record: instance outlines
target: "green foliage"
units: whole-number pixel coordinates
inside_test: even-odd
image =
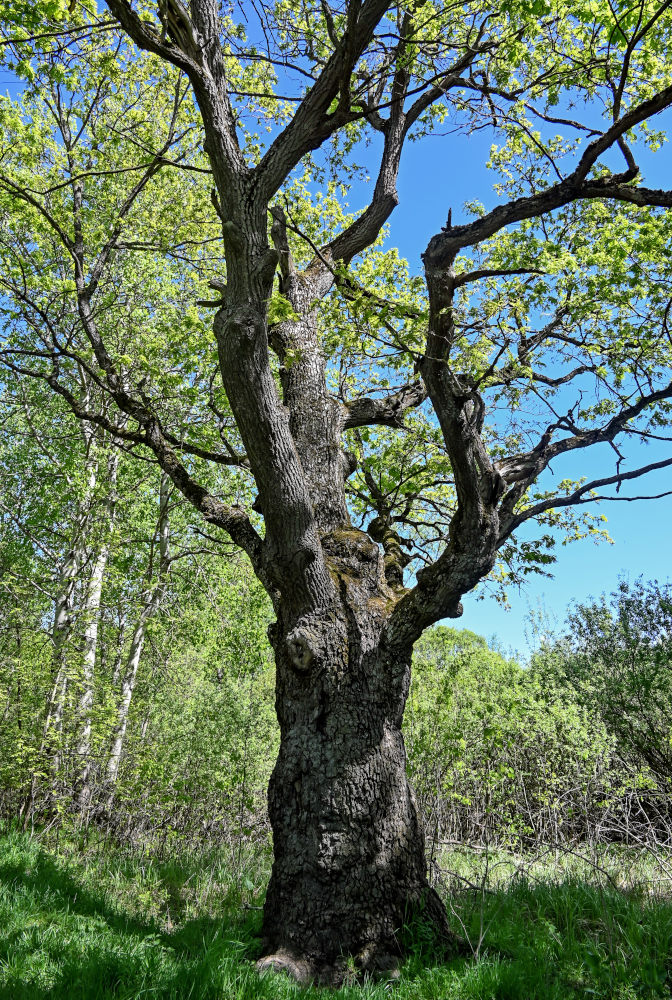
[[[230,449],[243,451],[219,377],[211,328],[209,278],[221,289],[226,273],[219,216],[211,200],[211,178],[193,95],[174,69],[103,30],[95,4],[12,0],[1,12],[7,62],[33,83],[17,101],[2,99],[1,265],[4,360],[42,379],[53,375],[54,338],[69,349],[59,360],[59,381],[78,396],[78,359],[102,377],[87,340],[69,327],[77,308],[72,260],[63,243],[79,232],[88,273],[108,254],[94,291],[95,311],[105,345],[123,383],[138,386],[144,402],[185,448],[220,452],[223,429]],[[477,268],[530,272],[463,283],[456,299],[451,365],[458,377],[481,392],[490,414],[482,434],[493,459],[528,446],[560,411],[589,426],[599,426],[627,403],[640,386],[657,384],[670,364],[664,312],[670,296],[670,238],[668,212],[586,200],[498,233],[455,262],[458,278]],[[668,83],[670,12],[645,0],[639,5],[508,0],[491,8],[482,24],[482,49],[469,71],[473,80],[488,80],[487,101],[477,87],[441,87],[410,130],[416,140],[449,121],[459,132],[492,127],[494,140],[490,160],[501,196],[518,197],[544,190],[578,151],[577,128],[551,110],[558,104],[582,107],[589,130],[610,121],[622,70],[621,105],[634,104]],[[331,389],[343,398],[382,394],[414,380],[425,339],[428,313],[425,285],[382,229],[354,262],[333,262],[337,286],[317,308]],[[443,546],[455,507],[455,487],[444,441],[428,405],[402,426],[349,436],[361,467],[349,490],[353,512],[364,523],[383,514],[399,530],[417,569]],[[221,19],[223,50],[243,157],[256,165],[329,54],[345,16],[334,10],[332,26],[317,10],[284,0],[269,15],[277,59],[258,58],[258,42],[244,17],[232,10]],[[349,122],[287,176],[276,200],[287,208],[289,249],[298,268],[304,267],[352,223],[368,177],[356,158],[372,137],[366,113]],[[517,504],[520,515],[557,498],[559,505],[537,514],[538,538],[507,541],[492,579],[501,592],[534,572],[549,573],[557,541],[604,537],[599,519],[561,506],[580,480],[565,476],[557,489],[533,488]],[[454,7],[428,1],[413,16],[413,41],[399,54],[413,96],[472,48],[482,7],[469,1]],[[391,7],[381,23],[382,32],[355,73],[381,70],[379,100],[386,110],[392,96],[384,38],[399,31],[399,12]],[[200,462],[192,453],[191,468],[206,486],[251,502],[249,475]],[[268,324],[293,323],[297,315],[289,301],[276,291],[268,298]],[[646,434],[670,420],[666,404],[658,404],[640,415],[638,432]],[[662,134],[640,127],[626,135],[630,146],[660,146]],[[300,66],[304,84],[281,78],[281,64]],[[159,26],[157,4],[145,3],[142,16]],[[603,177],[612,164],[600,161],[593,172]],[[283,364],[297,360],[290,346]],[[140,177],[145,187],[130,197]]]
[[[127,386],[140,383],[151,411],[181,437],[202,448],[218,451],[222,441],[210,417],[213,405],[226,425],[232,423],[225,396],[216,378],[216,348],[206,330],[206,315],[196,302],[208,298],[207,279],[213,271],[226,274],[221,249],[215,250],[221,223],[211,202],[200,133],[193,125],[194,99],[181,77],[152,57],[142,57],[129,46],[84,39],[71,57],[77,74],[64,85],[42,73],[36,86],[14,101],[1,97],[3,177],[0,193],[3,233],[0,245],[3,279],[0,307],[4,348],[12,356],[38,346],[40,361],[30,369],[34,377],[45,378],[52,374],[55,343],[72,338],[71,319],[77,308],[77,288],[71,255],[65,244],[79,234],[90,273],[102,265],[95,282],[97,322],[112,362]],[[65,389],[80,397],[79,366],[69,357],[61,362],[57,376]],[[79,365],[96,365],[91,345],[80,330],[76,336]],[[202,471],[204,480],[223,477],[222,467]],[[244,494],[244,482],[231,471],[232,488]],[[94,391],[83,405],[97,407],[101,397]],[[160,154],[183,169],[155,162]]]
[[[278,740],[266,627],[270,611],[259,585],[239,563],[222,560],[221,539],[198,525],[174,492],[166,498],[134,420],[114,407],[127,387],[141,410],[164,428],[185,469],[215,496],[251,509],[253,485],[229,403],[220,383],[210,320],[210,287],[223,291],[226,273],[218,211],[195,99],[179,72],[101,29],[96,4],[11,0],[0,13],[4,65],[27,83],[18,100],[0,99],[0,243],[2,359],[15,382],[2,390],[0,557],[0,806],[7,815],[87,823],[167,852],[207,838],[243,852],[267,839],[263,794]],[[621,596],[613,616],[604,603],[576,612],[572,639],[541,654],[527,672],[470,634],[439,628],[419,644],[406,724],[409,762],[436,861],[443,839],[514,844],[594,835],[598,819],[666,790],[670,775],[670,593],[641,589]],[[552,421],[554,430],[600,427],[648,386],[653,396],[633,431],[645,437],[670,424],[669,403],[655,403],[654,387],[669,379],[670,226],[668,212],[580,201],[496,234],[457,260],[450,372],[479,422],[474,389],[488,406],[482,439],[493,460],[527,448]],[[472,29],[484,12],[478,3],[448,4],[418,4],[413,45],[399,41],[397,75],[387,77],[392,49],[382,39],[400,36],[400,12],[391,8],[365,58],[382,82],[375,100],[388,109],[404,74],[412,96],[438,80],[437,95],[411,128],[415,140],[444,124],[469,132],[491,124],[495,132],[490,161],[500,197],[519,198],[547,190],[577,154],[576,129],[551,109],[589,104],[586,129],[599,128],[670,82],[670,10],[650,3],[503,0],[483,19],[477,54]],[[21,846],[7,872],[16,879],[21,945],[3,958],[10,990],[99,992],[275,995],[275,985],[239,973],[233,990],[226,976],[252,936],[248,925],[202,943],[169,933],[190,875],[176,863],[141,881],[137,897],[114,909],[76,888],[50,859]],[[656,931],[617,895],[608,900],[617,927],[597,914],[595,895],[573,886],[547,894],[524,887],[499,899],[536,927],[532,941],[518,968],[496,958],[458,980],[437,976],[439,995],[654,995],[665,982],[661,956],[669,953],[669,912],[661,907]],[[355,262],[334,263],[334,289],[315,309],[332,391],[343,400],[385,394],[416,380],[429,317],[424,285],[381,230]],[[456,507],[456,488],[444,438],[428,405],[391,427],[353,431],[347,443],[360,464],[348,484],[351,511],[362,525],[383,514],[419,567],[444,546]],[[277,59],[259,56],[233,9],[222,18],[222,47],[243,159],[255,165],[327,59],[348,15],[281,0],[272,14]],[[361,95],[343,93],[333,107],[352,98],[357,116],[298,165],[276,196],[286,208],[293,266],[303,267],[350,225],[364,173],[355,160],[378,113],[361,105]],[[503,586],[550,568],[556,541],[604,535],[597,518],[565,510],[580,481],[565,477],[551,490],[534,486],[518,499],[518,515],[537,511],[538,538],[507,541],[493,578]],[[83,432],[26,379],[51,386],[101,418]],[[50,925],[31,917],[40,893],[57,907],[70,948],[55,957]],[[301,320],[286,296],[274,291],[266,301],[269,326]],[[468,88],[444,88],[446,66],[472,52]],[[85,606],[96,559],[109,548],[99,607]],[[657,150],[664,135],[642,125],[627,134],[627,144]],[[77,323],[91,300],[107,358]],[[99,625],[92,681],[84,672],[87,627]],[[115,480],[106,466],[116,435],[129,432]],[[85,762],[94,794],[86,807],[74,806]],[[601,920],[587,950],[562,944]],[[121,766],[114,779],[104,776],[114,742],[120,740]],[[305,89],[276,75],[282,65],[300,69]],[[142,625],[143,654],[125,671]],[[156,4],[142,2],[141,12],[158,27]],[[290,345],[282,358],[286,369],[302,359]],[[612,165],[602,159],[591,176],[605,178]],[[252,872],[249,906],[262,880]],[[136,909],[122,929],[116,915]]]
[[[667,793],[672,779],[672,599],[671,584],[644,583],[641,579],[631,585],[623,580],[609,602],[606,597],[592,603],[577,606],[569,616],[569,631],[564,638],[543,648],[534,660],[540,678],[551,678],[573,688],[577,698],[605,727],[634,768],[643,768]]]
[[[269,614],[266,596],[241,559],[226,560],[214,535],[204,541],[196,532],[191,510],[174,491],[168,498],[170,566],[155,613],[145,613],[158,582],[157,522],[159,480],[155,470],[122,454],[111,485],[109,459],[114,453],[105,437],[59,413],[53,397],[34,382],[5,392],[0,401],[4,434],[0,442],[0,466],[4,471],[0,500],[0,810],[5,814],[77,811],[76,794],[83,768],[89,767],[93,814],[110,811],[119,826],[151,837],[159,828],[167,838],[213,835],[228,837],[266,836],[265,790],[278,739],[273,710],[273,674],[266,632]],[[133,682],[121,752],[121,767],[113,790],[106,786],[106,771],[119,722],[132,637],[145,614],[145,644]],[[87,682],[83,672],[84,633],[93,620],[98,626],[87,747],[82,758],[83,698]],[[108,547],[100,606],[87,610],[85,602],[93,567],[103,548]],[[54,615],[64,593],[63,571],[69,560],[75,565],[65,627],[57,634]],[[53,698],[57,675],[65,680],[55,705]],[[108,502],[113,491],[115,519],[110,525]],[[58,706],[59,718],[48,720]]]
[[[299,316],[294,310],[290,302],[282,295],[278,293],[272,297],[269,303],[267,316],[269,325],[290,321],[298,320]]]
[[[613,739],[601,721],[595,718],[568,687],[551,683],[489,648],[481,636],[440,626],[423,637],[416,649],[413,678],[405,719],[405,735],[411,777],[421,804],[433,852],[445,841],[496,843],[556,842],[593,836],[597,821],[630,790],[638,787],[639,777],[618,770]]]
[[[274,668],[265,630],[270,618],[266,597],[259,584],[250,580],[240,560],[229,566],[211,562],[198,573],[199,590],[192,590],[188,604],[152,625],[152,665],[134,699],[130,737],[117,788],[117,823],[133,831],[144,825],[150,838],[160,829],[163,841],[174,842],[232,839],[267,838],[266,791],[279,739],[274,709]]]

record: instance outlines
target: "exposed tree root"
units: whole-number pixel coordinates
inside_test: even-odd
[[[404,949],[402,943],[392,941],[385,945],[372,942],[366,945],[356,954],[340,957],[335,961],[327,961],[307,955],[300,955],[288,948],[280,947],[257,961],[256,966],[258,972],[263,975],[272,972],[284,973],[301,985],[306,986],[315,983],[325,986],[338,987],[344,984],[364,981],[370,979],[392,982],[400,978],[399,968]],[[423,892],[422,899],[409,909],[409,922],[417,920],[430,926],[433,939],[433,952],[446,961],[461,957],[471,957],[472,951],[467,941],[450,927],[445,907],[437,892],[428,886]]]
[[[262,975],[272,972],[284,972],[301,985],[308,985],[317,977],[317,971],[306,959],[293,955],[287,951],[280,949],[274,953],[263,957],[256,962],[256,970]]]

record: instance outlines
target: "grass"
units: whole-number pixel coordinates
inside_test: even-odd
[[[476,957],[442,965],[418,928],[403,931],[411,948],[398,985],[366,984],[333,991],[299,988],[281,976],[257,978],[252,964],[257,952],[262,902],[269,860],[265,854],[248,854],[241,860],[221,849],[198,857],[175,855],[166,859],[94,843],[79,847],[73,840],[45,841],[7,830],[0,837],[0,1000],[141,1000],[287,1000],[291,998],[349,1000],[395,996],[399,1000],[566,1000],[579,997],[621,1000],[672,996],[672,902],[652,892],[644,877],[652,876],[641,855],[612,852],[601,860],[602,874],[573,856],[522,860],[502,855],[486,858],[458,851],[441,859],[450,883],[454,926],[469,938]]]

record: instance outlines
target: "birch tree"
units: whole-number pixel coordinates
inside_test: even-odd
[[[147,580],[141,598],[141,605],[131,640],[122,680],[115,730],[106,770],[107,783],[111,788],[109,794],[110,802],[113,798],[113,787],[117,780],[128,723],[129,711],[139,669],[148,624],[159,608],[165,592],[166,579],[170,568],[169,544],[170,532],[168,507],[170,498],[170,482],[167,476],[162,475],[159,499],[159,513],[153,548],[147,573]]]
[[[103,588],[110,552],[115,521],[117,500],[116,496],[120,451],[112,446],[106,457],[106,484],[109,491],[104,507],[103,537],[94,556],[93,563],[87,584],[83,606],[84,630],[81,687],[78,709],[80,731],[77,744],[78,773],[77,780],[77,795],[79,807],[84,812],[87,808],[91,793],[89,781],[92,763],[91,757],[92,715],[95,692],[95,674],[98,656],[98,644]]]

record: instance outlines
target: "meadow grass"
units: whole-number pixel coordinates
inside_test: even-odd
[[[33,836],[0,830],[0,1000],[136,1000],[287,1000],[291,998],[347,1000],[394,997],[403,1000],[567,1000],[578,997],[611,1000],[670,997],[672,982],[672,902],[651,888],[654,874],[642,853],[613,851],[600,858],[600,871],[573,855],[546,854],[536,858],[454,851],[440,859],[453,925],[471,943],[473,957],[446,963],[434,952],[430,935],[419,925],[402,930],[408,953],[398,983],[366,983],[329,991],[313,987],[304,991],[282,976],[257,977],[253,965],[259,946],[261,907],[270,861],[268,851],[180,853],[158,855],[75,838]]]

